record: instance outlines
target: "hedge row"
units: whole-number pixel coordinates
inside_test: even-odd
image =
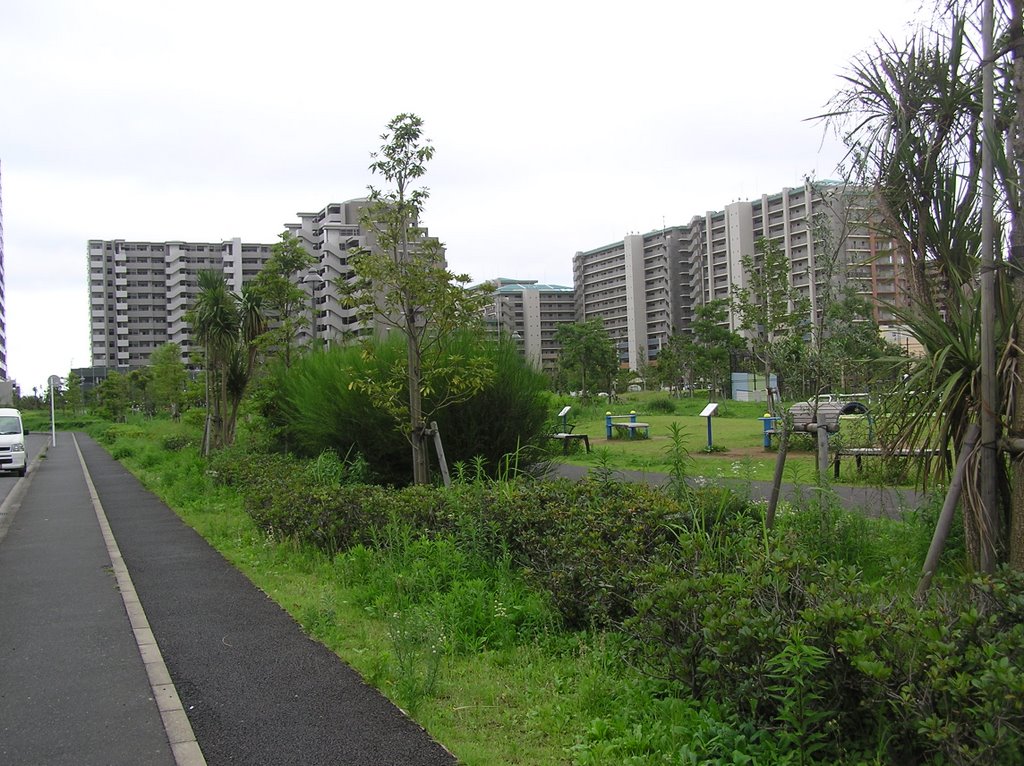
[[[802,542],[797,525],[765,533],[756,509],[722,489],[704,488],[675,499],[645,486],[597,480],[462,484],[449,491],[420,487],[396,490],[343,482],[349,477],[310,464],[279,456],[225,454],[215,464],[219,479],[239,486],[249,513],[270,534],[307,541],[329,552],[387,544],[389,524],[402,523],[426,538],[444,538],[496,558],[509,554],[534,586],[548,594],[567,628],[615,628],[632,636],[633,662],[684,687],[691,696],[730,708],[787,743],[799,762],[890,763],[1024,763],[1024,578],[1018,573],[945,582],[932,603],[919,609],[906,592],[906,572],[893,571],[892,579],[866,583],[855,568],[825,560]]]

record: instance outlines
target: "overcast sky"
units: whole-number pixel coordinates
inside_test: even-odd
[[[28,393],[50,375],[89,365],[87,239],[273,241],[295,214],[363,195],[373,179],[367,168],[388,119],[404,111],[420,115],[437,152],[423,181],[431,191],[424,222],[446,244],[450,268],[477,281],[502,276],[572,285],[572,254],[619,240],[623,235],[687,222],[695,215],[801,183],[805,175],[830,179],[844,150],[812,117],[822,112],[848,62],[882,34],[901,40],[920,0],[782,0],[583,2],[401,2],[176,0],[4,0],[0,5],[0,129],[9,375]]]

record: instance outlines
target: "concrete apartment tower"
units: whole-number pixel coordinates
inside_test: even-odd
[[[670,335],[688,324],[691,304],[690,273],[687,249],[692,234],[687,227],[672,227],[644,234],[629,234],[620,242],[576,254],[573,260],[575,294],[578,320],[602,319],[619,352],[620,363],[632,369],[655,357]]]
[[[344,305],[343,296],[346,289],[356,278],[350,262],[353,250],[376,250],[378,246],[375,233],[363,221],[364,214],[370,203],[365,197],[341,202],[330,203],[317,212],[297,213],[299,221],[285,224],[287,231],[300,240],[306,251],[319,260],[308,275],[299,275],[298,280],[310,295],[311,310],[315,315],[314,329],[317,341],[332,344],[345,342],[350,338],[384,330],[381,322],[363,323],[355,308]],[[445,266],[444,249],[439,250],[440,265]],[[304,339],[310,340],[308,333]]]
[[[91,354],[93,367],[124,372],[147,365],[152,351],[169,341],[181,346],[183,361],[187,362],[194,343],[185,316],[198,294],[197,273],[202,269],[223,271],[230,290],[238,292],[243,284],[256,275],[269,256],[271,245],[244,243],[238,238],[219,242],[92,240],[88,242],[90,298]]]
[[[872,305],[876,321],[884,328],[894,321],[888,307],[904,300],[905,272],[891,240],[877,234],[870,196],[860,189],[835,182],[806,182],[801,186],[747,201],[732,202],[723,209],[692,218],[689,224],[641,234],[629,234],[620,242],[576,254],[573,260],[578,320],[585,321],[599,316],[619,349],[621,364],[635,370],[642,359],[653,359],[669,335],[689,330],[695,308],[713,300],[732,298],[735,289],[747,284],[741,261],[745,255],[755,256],[758,238],[773,240],[789,261],[791,283],[810,300],[812,318],[821,318],[827,295],[849,286]],[[728,321],[731,329],[739,329],[739,318],[730,312]]]
[[[571,287],[539,283],[535,280],[496,278],[472,287],[471,289],[488,290],[492,292],[492,301],[484,308],[484,320],[489,330],[499,335],[510,336],[516,341],[525,357],[535,369],[550,372],[557,367],[561,347],[554,337],[560,325],[575,323],[574,291]]]
[[[7,380],[8,376],[6,341],[6,315],[5,292],[5,274],[2,197],[2,165],[0,165],[0,380]]]

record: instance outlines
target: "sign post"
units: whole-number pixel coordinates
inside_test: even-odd
[[[718,403],[712,402],[707,405],[699,414],[699,416],[707,418],[707,449],[710,453],[713,447],[712,430],[712,418],[718,406]]]
[[[48,378],[51,415],[51,432],[52,446],[56,447],[55,426],[55,408],[54,399],[55,389],[59,388],[62,382],[61,376],[52,375]]]

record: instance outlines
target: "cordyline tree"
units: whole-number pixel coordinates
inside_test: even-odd
[[[207,414],[202,453],[208,454],[211,448],[227,446],[233,442],[239,406],[257,361],[257,339],[267,330],[259,295],[247,284],[237,296],[229,290],[223,274],[213,270],[200,270],[197,275],[199,290],[196,300],[188,315],[195,336],[203,350],[206,379]]]
[[[1024,38],[1021,21],[1024,0],[995,1],[993,140],[988,143],[994,157],[997,232],[1005,225],[1009,233],[1009,252],[1000,249],[995,265],[997,282],[989,325],[995,346],[998,432],[992,442],[967,451],[967,435],[982,419],[982,274],[980,253],[983,239],[983,80],[982,3],[975,0],[952,0],[937,4],[938,16],[906,42],[883,40],[852,63],[825,119],[838,129],[850,149],[853,180],[871,189],[883,219],[883,233],[894,238],[907,261],[912,307],[896,313],[925,349],[924,357],[913,360],[900,397],[914,399],[909,414],[893,437],[903,444],[967,453],[966,487],[963,495],[965,536],[971,565],[990,572],[1002,560],[1024,568],[1024,461],[1020,447],[1024,432],[1024,395],[1019,360],[1024,341],[1024,222],[1019,184],[1024,177]],[[948,458],[932,461],[931,470],[945,479],[953,466]],[[981,455],[1000,448],[1000,455],[986,464]],[[995,508],[985,507],[984,496],[995,497]],[[993,491],[984,488],[988,481],[997,483]]]
[[[370,187],[369,203],[363,214],[363,225],[374,234],[376,245],[359,252],[350,260],[356,277],[348,286],[348,300],[360,310],[361,319],[371,325],[401,333],[407,341],[406,364],[385,377],[355,377],[350,385],[365,392],[375,405],[392,414],[411,445],[414,484],[429,483],[429,423],[439,410],[477,394],[493,377],[495,371],[483,355],[450,353],[449,345],[458,330],[478,323],[489,297],[484,291],[467,291],[468,275],[453,275],[445,266],[441,244],[418,225],[429,193],[427,188],[414,188],[413,182],[424,175],[435,150],[422,135],[423,120],[414,114],[399,114],[388,123],[380,150],[372,155],[371,171],[383,177],[393,187],[387,191]],[[368,344],[366,353],[372,353],[372,344]]]

